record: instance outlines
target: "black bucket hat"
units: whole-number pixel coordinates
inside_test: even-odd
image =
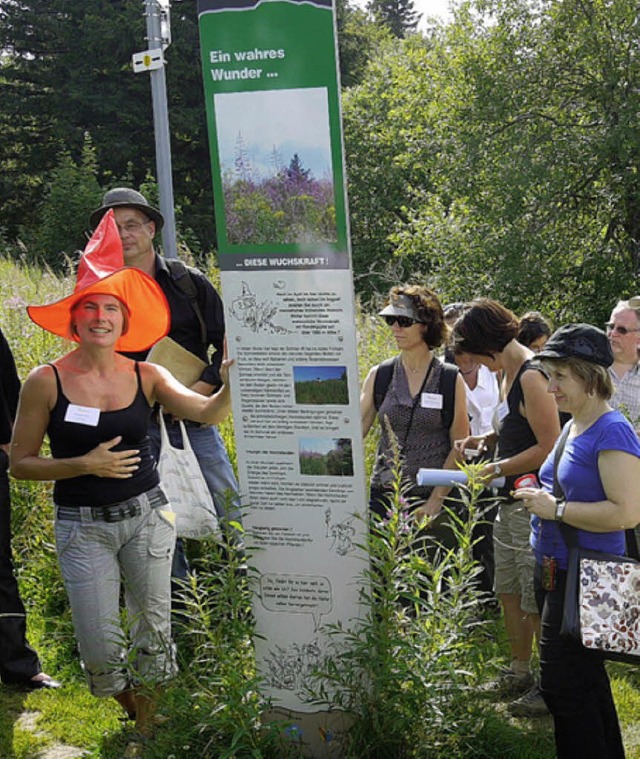
[[[89,220],[92,228],[96,227],[106,212],[111,208],[126,207],[130,207],[138,209],[151,219],[156,225],[156,231],[160,231],[164,224],[164,219],[160,211],[150,205],[144,196],[139,192],[130,188],[114,188],[105,193],[102,202],[102,206],[92,213]]]
[[[565,325],[558,329],[550,338],[535,358],[539,360],[576,358],[605,367],[610,367],[614,360],[609,341],[605,332],[591,325],[583,323]]]

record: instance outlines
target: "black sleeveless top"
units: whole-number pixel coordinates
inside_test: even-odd
[[[524,397],[521,382],[522,374],[529,369],[535,369],[543,373],[539,365],[526,360],[520,368],[514,380],[507,396],[508,413],[501,420],[498,433],[498,441],[495,460],[511,457],[535,445],[538,441],[528,421],[519,411],[520,404],[524,404]],[[499,491],[499,495],[506,496],[513,488],[513,484],[519,475],[513,475],[506,478],[505,486]]]
[[[84,455],[101,443],[122,435],[122,441],[111,450],[116,451],[138,449],[141,460],[132,477],[124,479],[98,477],[94,475],[87,475],[56,481],[53,493],[54,502],[59,505],[75,507],[86,506],[99,506],[124,501],[149,490],[160,483],[147,432],[151,409],[143,392],[138,363],[135,366],[138,388],[133,402],[127,408],[110,411],[100,411],[97,425],[84,424],[65,419],[70,403],[63,392],[59,375],[55,366],[51,365],[55,373],[58,393],[56,403],[51,413],[47,431],[53,458],[69,458]]]
[[[416,396],[411,396],[406,372],[401,361],[396,362],[388,389],[378,411],[381,431],[376,460],[371,478],[371,486],[376,487],[390,486],[395,477],[394,468],[395,448],[399,447],[403,483],[410,488],[412,496],[425,501],[433,488],[416,486],[416,475],[420,467],[441,468],[451,449],[449,430],[444,427],[441,410],[437,408],[423,407],[421,402],[423,392],[438,396],[440,392],[440,376],[443,369],[443,363],[434,356],[422,387]],[[390,440],[389,425],[397,442]]]

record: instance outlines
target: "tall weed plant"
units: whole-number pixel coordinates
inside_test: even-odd
[[[352,719],[352,727],[347,737],[347,756],[353,759],[402,759],[410,757],[472,756],[472,741],[482,727],[486,706],[469,696],[488,665],[484,645],[478,645],[484,623],[478,619],[480,600],[475,580],[479,570],[472,556],[473,527],[479,518],[478,502],[481,489],[474,484],[477,467],[469,467],[470,486],[462,491],[461,501],[446,509],[450,528],[449,539],[443,540],[428,527],[418,527],[411,518],[398,471],[389,499],[387,518],[372,524],[368,544],[370,562],[362,600],[367,611],[363,622],[352,630],[336,624],[328,630],[335,640],[335,654],[317,674],[317,686],[311,690],[315,702],[327,708],[344,710]]]
[[[215,759],[234,759],[241,757],[260,759],[282,759],[298,755],[284,738],[283,724],[264,722],[263,715],[271,705],[261,694],[260,680],[256,670],[253,643],[254,627],[251,609],[251,595],[243,553],[210,541],[193,566],[193,571],[182,592],[182,620],[176,627],[181,673],[167,693],[164,706],[172,718],[156,741],[152,756],[166,757],[180,746],[185,756]]]

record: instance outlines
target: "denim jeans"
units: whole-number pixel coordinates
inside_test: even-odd
[[[577,640],[565,638],[560,635],[566,578],[566,571],[558,570],[556,586],[553,591],[544,591],[541,581],[542,569],[537,563],[534,578],[536,598],[541,615],[541,639],[540,643],[541,689],[545,701],[554,719],[556,749],[558,759],[624,759],[624,750],[616,710],[604,661],[599,654],[585,650]]]
[[[146,494],[141,494],[138,501],[142,513],[118,522],[109,522],[93,519],[90,507],[80,507],[80,521],[56,518],[55,531],[58,559],[72,613],[73,623],[84,670],[91,692],[98,697],[111,696],[122,692],[133,685],[163,682],[173,676],[176,670],[174,650],[171,640],[171,609],[170,570],[175,541],[175,529],[170,512],[161,507],[151,509]],[[120,614],[120,594],[122,583],[128,616],[129,635],[122,629]],[[133,652],[129,657],[129,643]]]
[[[212,496],[218,517],[223,531],[228,528],[228,539],[239,548],[243,548],[243,539],[241,531],[228,526],[232,521],[241,525],[241,507],[238,484],[221,436],[216,426],[199,426],[188,422],[185,426],[192,447]],[[172,566],[172,577],[178,579],[187,579],[189,568],[182,543],[178,538]],[[152,453],[157,461],[160,451],[160,432],[158,424],[152,421],[148,427]],[[183,448],[179,424],[167,423],[167,431],[172,446]]]

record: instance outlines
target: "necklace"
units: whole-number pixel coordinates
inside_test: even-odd
[[[419,365],[415,367],[411,367],[407,365],[403,360],[402,363],[405,370],[413,374],[424,371],[427,367],[429,364],[422,366]]]
[[[479,365],[477,363],[473,368],[467,371],[462,371],[464,370],[459,369],[460,373],[464,376],[466,376],[470,375],[474,373],[478,370]]]

